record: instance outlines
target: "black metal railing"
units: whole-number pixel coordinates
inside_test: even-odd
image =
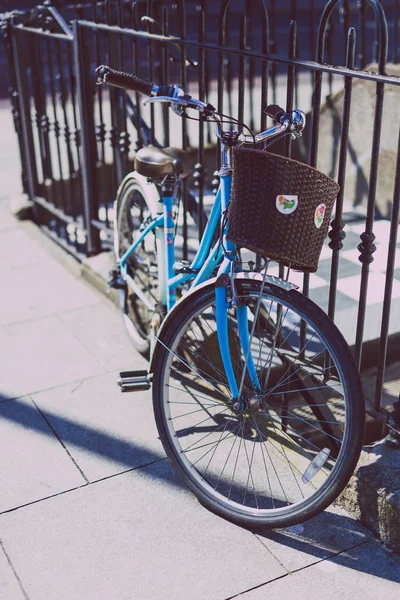
[[[383,216],[376,202],[383,194],[379,173],[383,127],[397,133],[399,123],[392,112],[385,112],[385,89],[400,96],[400,77],[387,74],[388,57],[393,64],[398,62],[398,2],[385,2],[386,14],[378,0],[311,2],[239,1],[223,0],[219,3],[153,1],[130,3],[119,1],[77,3],[58,11],[51,3],[33,12],[11,16],[3,27],[9,64],[11,97],[15,126],[20,142],[23,188],[35,205],[35,218],[50,235],[76,256],[92,255],[111,248],[113,212],[113,200],[122,177],[133,168],[134,152],[144,145],[174,145],[187,149],[193,164],[193,175],[185,184],[183,203],[189,188],[195,189],[201,208],[211,193],[217,154],[212,134],[207,124],[177,118],[164,107],[142,107],[138,94],[95,86],[94,66],[104,63],[122,70],[133,71],[160,84],[180,82],[191,94],[207,100],[256,130],[266,128],[265,106],[272,102],[307,111],[310,125],[302,144],[292,144],[288,137],[275,150],[319,168],[338,179],[341,188],[325,254],[330,260],[323,304],[346,335],[361,369],[367,364],[366,348],[370,341],[379,340],[378,374],[376,388],[376,408],[380,407],[385,364],[400,336],[400,330],[389,317],[398,309],[392,290],[398,287],[398,228],[400,195],[398,147],[391,150],[392,180],[386,178],[384,191],[391,209]],[[342,284],[341,269],[345,262],[343,246],[347,230],[354,238],[350,220],[357,218],[359,225],[351,272],[356,274],[358,290],[354,292],[350,327],[338,306]],[[375,229],[378,213],[388,223],[389,241],[380,277],[385,292],[372,317],[370,312],[371,270],[376,248]],[[183,255],[191,251],[185,210],[182,234]],[[315,289],[313,277],[305,274],[302,283],[304,293],[313,296]],[[355,171],[357,185],[349,183]],[[378,319],[380,331],[370,325]]]

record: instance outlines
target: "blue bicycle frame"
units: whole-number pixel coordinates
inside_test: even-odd
[[[127,272],[127,260],[143,242],[149,233],[162,227],[164,234],[166,252],[162,259],[164,263],[163,270],[167,275],[165,282],[160,279],[161,294],[166,298],[167,311],[171,310],[176,301],[176,289],[189,281],[193,279],[191,288],[209,279],[213,271],[221,260],[223,252],[220,242],[217,242],[211,250],[213,236],[221,217],[221,204],[222,190],[228,185],[223,181],[229,179],[229,190],[230,188],[230,177],[224,176],[221,180],[221,184],[216,196],[199,248],[190,266],[190,272],[176,274],[173,269],[174,261],[174,246],[175,224],[172,213],[174,198],[170,196],[163,197],[162,201],[164,209],[162,214],[157,215],[150,223],[146,225],[140,235],[126,251],[120,259],[119,265],[124,276]],[[140,298],[150,308],[147,300],[138,291],[135,286],[133,290]]]
[[[229,204],[231,191],[231,173],[220,174],[220,185],[198,250],[190,266],[189,272],[176,274],[173,269],[174,261],[174,248],[175,222],[173,216],[174,196],[162,196],[163,212],[154,217],[152,221],[146,225],[140,235],[122,256],[119,262],[121,272],[129,282],[134,293],[151,309],[149,302],[140,289],[127,274],[127,261],[132,254],[151,232],[163,231],[166,253],[160,258],[163,262],[160,280],[160,289],[168,311],[172,309],[176,302],[176,289],[193,279],[190,289],[208,280],[219,263],[221,263],[218,271],[217,282],[220,275],[232,273],[234,264],[233,260],[236,250],[235,244],[227,240],[227,221],[223,226],[222,237],[211,247],[213,238],[217,227]],[[218,337],[221,355],[233,399],[238,397],[240,391],[234,374],[229,347],[228,328],[228,310],[232,301],[228,302],[226,285],[216,285],[216,317]],[[247,307],[238,305],[236,309],[239,332],[243,353],[247,363],[247,370],[255,388],[260,388],[253,358],[250,350],[250,339],[248,321]],[[224,250],[226,255],[221,262]]]

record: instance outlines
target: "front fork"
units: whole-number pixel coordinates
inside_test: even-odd
[[[232,401],[236,400],[241,401],[241,395],[246,369],[251,381],[254,391],[261,391],[261,387],[259,381],[253,355],[250,346],[250,331],[248,313],[248,307],[237,300],[234,287],[234,277],[230,277],[228,274],[233,267],[233,263],[230,259],[226,258],[221,265],[215,286],[216,306],[216,314],[217,334],[221,356],[231,393]],[[241,381],[237,381],[233,367],[229,342],[229,326],[228,317],[230,308],[235,308],[238,331],[243,359],[243,370],[239,375]],[[231,282],[231,299],[227,298],[227,287]]]
[[[234,284],[234,263],[233,258],[236,253],[236,245],[227,240],[227,222],[224,222],[222,236],[226,256],[219,267],[215,290],[216,304],[216,315],[217,333],[220,351],[231,394],[233,401],[241,402],[241,395],[246,369],[256,392],[261,390],[253,357],[250,346],[251,341],[249,329],[248,307],[237,300]],[[229,308],[235,308],[240,342],[244,361],[239,386],[234,372],[229,345],[229,333],[228,314]],[[227,199],[230,197],[231,177],[221,175],[222,209],[222,215],[226,211],[228,203]],[[228,302],[226,289],[231,282],[231,298]]]

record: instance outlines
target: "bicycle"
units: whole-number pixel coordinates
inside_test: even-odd
[[[274,106],[277,125],[257,135],[222,129],[223,118],[211,105],[191,97],[178,86],[160,87],[135,76],[100,67],[98,73],[100,81],[141,92],[148,96],[147,102],[168,102],[179,115],[193,107],[204,118],[214,121],[221,144],[220,185],[198,253],[191,265],[184,265],[176,275],[167,267],[173,251],[173,227],[169,179],[177,174],[176,166],[163,155],[157,163],[156,174],[164,176],[163,213],[158,212],[143,228],[139,237],[121,259],[121,263],[153,232],[157,242],[164,241],[166,253],[158,255],[160,283],[168,278],[166,305],[167,313],[155,335],[155,344],[149,371],[152,375],[154,416],[163,446],[176,471],[202,504],[214,513],[238,524],[254,527],[284,527],[304,521],[319,513],[335,500],[349,480],[359,457],[363,439],[364,405],[359,373],[343,336],[325,313],[292,284],[267,273],[268,260],[261,272],[243,268],[233,234],[234,214],[230,204],[232,175],[231,153],[236,184],[240,176],[240,157],[244,152],[251,162],[264,153],[253,149],[242,151],[238,146],[245,143],[255,145],[288,132],[298,138],[306,122],[301,111],[286,112]],[[141,389],[150,385],[148,373],[127,372],[126,384]],[[177,287],[191,280],[191,290],[175,303]],[[220,238],[210,251],[212,235],[221,221]],[[162,172],[163,161],[168,164],[167,170]]]

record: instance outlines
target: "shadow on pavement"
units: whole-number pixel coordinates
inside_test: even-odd
[[[371,558],[377,552],[379,547],[371,549],[359,558],[350,554],[351,550],[358,547],[362,548],[372,537],[360,524],[347,516],[326,511],[322,514],[300,525],[284,529],[263,531],[246,529],[259,537],[260,540],[273,555],[285,562],[285,552],[296,551],[316,558],[312,563],[329,558],[339,565],[391,581],[400,582],[400,559],[394,555],[386,555],[380,549],[381,559],[376,561]],[[103,432],[61,417],[48,411],[42,412],[35,407],[19,402],[18,410],[7,410],[15,401],[0,394],[0,419],[6,419],[31,430],[40,435],[55,436],[62,445],[70,445],[83,449],[100,457],[117,462],[128,470],[138,469],[165,461],[165,457],[141,445],[125,441]],[[170,469],[151,469],[146,473],[149,478],[160,478],[178,490],[186,488]],[[292,571],[304,568],[305,559],[308,565],[310,560],[302,558],[298,567]],[[42,420],[37,419],[38,413],[42,415]],[[205,510],[199,506],[197,510]]]
[[[30,405],[6,397],[0,393],[0,419],[5,419],[31,430],[40,435],[54,437],[65,447],[72,446],[89,452],[99,457],[119,464],[126,470],[142,468],[166,460],[165,455],[153,451],[140,444],[123,440],[99,430],[85,426],[51,412],[39,410],[34,404]],[[183,484],[177,478],[168,475],[168,471],[161,470],[156,476],[164,478],[171,485],[178,488],[184,488]],[[11,405],[16,406],[18,403],[18,409],[10,410]],[[38,414],[42,417],[39,421]]]

